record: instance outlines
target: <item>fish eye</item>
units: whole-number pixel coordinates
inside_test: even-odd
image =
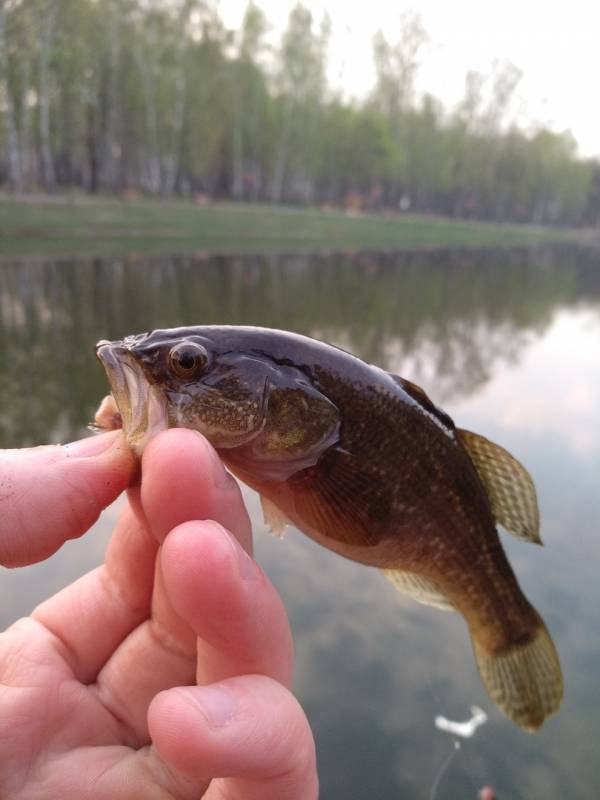
[[[187,342],[176,345],[170,350],[168,358],[170,367],[176,376],[183,379],[189,379],[198,373],[208,363],[208,356],[206,351],[202,346],[192,343]]]

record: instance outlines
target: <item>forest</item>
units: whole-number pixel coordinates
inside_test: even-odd
[[[214,200],[343,208],[355,212],[420,212],[450,217],[543,225],[600,226],[600,161],[580,158],[573,136],[538,126],[524,130],[510,123],[509,107],[522,73],[509,63],[489,75],[467,73],[463,100],[448,110],[434,97],[416,89],[427,34],[418,15],[405,15],[395,34],[380,31],[372,40],[376,82],[365,98],[350,98],[330,86],[327,73],[331,20],[317,19],[300,3],[293,8],[279,40],[273,43],[268,18],[256,3],[249,2],[239,31],[226,28],[215,4],[204,0],[0,0],[0,187],[15,193],[80,191],[132,199],[140,197],[185,197],[203,206]]]

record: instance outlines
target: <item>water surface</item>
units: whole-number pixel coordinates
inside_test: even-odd
[[[265,534],[256,496],[246,491],[256,533],[258,557],[285,599],[295,636],[298,662],[296,690],[315,730],[324,800],[429,798],[439,769],[453,749],[453,740],[433,727],[436,714],[465,720],[473,703],[487,710],[490,721],[458,751],[437,786],[435,798],[474,798],[482,784],[494,785],[499,798],[592,798],[600,795],[596,753],[600,737],[599,616],[600,596],[600,270],[596,251],[562,247],[553,249],[458,251],[412,254],[347,254],[324,256],[212,257],[196,256],[156,259],[17,261],[0,265],[0,444],[5,447],[68,440],[81,435],[107,385],[93,354],[94,341],[165,326],[222,322],[283,327],[325,339],[418,383],[462,426],[480,432],[508,448],[531,470],[537,484],[542,516],[543,549],[502,537],[526,594],[543,615],[561,653],[567,692],[561,712],[532,737],[517,729],[493,708],[479,682],[464,622],[455,615],[420,606],[398,595],[378,573],[327,552],[291,528],[283,544]],[[0,573],[0,620],[5,626],[45,596],[99,562],[117,511],[111,508],[88,537],[68,544],[47,563],[18,571]]]

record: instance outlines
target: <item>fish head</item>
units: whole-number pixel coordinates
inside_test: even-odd
[[[173,329],[126,337],[118,341],[100,341],[96,347],[96,354],[106,372],[128,441],[140,453],[148,441],[161,430],[171,427],[184,427],[199,430],[217,447],[234,447],[253,437],[263,422],[263,389],[258,376],[253,377],[250,364],[245,364],[243,355],[222,354],[206,336]]]
[[[257,352],[251,348],[229,347],[217,328],[196,328],[159,330],[114,341],[100,341],[96,347],[96,353],[106,372],[126,437],[138,454],[156,433],[170,427],[184,427],[199,431],[218,449],[236,453],[247,469],[283,478],[293,471],[315,461],[323,450],[336,440],[340,422],[337,408],[315,388],[301,371],[290,365],[276,364],[265,351]]]

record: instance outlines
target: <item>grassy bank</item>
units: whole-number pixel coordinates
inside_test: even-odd
[[[79,197],[75,199],[37,197],[16,201],[6,198],[0,200],[0,256],[91,253],[102,255],[132,253],[173,253],[194,251],[223,252],[316,251],[347,249],[406,249],[457,246],[474,247],[588,240],[590,235],[575,231],[455,221],[419,216],[347,215],[342,212],[228,204],[201,207],[187,202],[133,201]]]

